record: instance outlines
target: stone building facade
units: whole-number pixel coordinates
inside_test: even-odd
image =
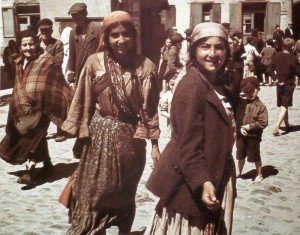
[[[287,26],[288,22],[293,21],[297,15],[300,15],[299,8],[294,7],[298,1],[286,0],[169,0],[170,9],[177,13],[167,15],[165,21],[171,22],[175,22],[172,26],[176,26],[179,32],[183,33],[185,29],[190,27],[193,28],[196,24],[207,21],[212,21],[221,23],[226,22],[230,23],[232,31],[241,31],[246,38],[249,35],[252,28],[256,28],[260,31],[265,32],[265,35],[272,34],[277,23],[283,31]],[[300,27],[297,23],[295,29],[298,33]]]

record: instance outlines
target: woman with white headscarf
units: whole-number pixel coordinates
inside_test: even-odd
[[[235,140],[235,123],[233,117],[234,97],[228,88],[224,74],[224,70],[230,55],[227,31],[221,24],[209,22],[196,25],[191,36],[190,59],[187,66],[187,73],[178,86],[174,94],[171,110],[171,120],[173,127],[170,141],[163,152],[147,183],[147,188],[160,198],[151,224],[145,233],[158,235],[169,234],[175,235],[180,234],[190,235],[205,234],[231,234],[233,210],[235,195],[235,168],[232,153],[232,147]]]

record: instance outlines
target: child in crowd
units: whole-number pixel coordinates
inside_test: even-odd
[[[167,81],[167,85],[168,89],[162,96],[159,105],[161,115],[167,118],[167,126],[169,126],[171,131],[170,118],[170,116],[171,104],[173,96],[174,89],[174,85],[179,72],[178,70],[173,69],[169,71],[168,71],[163,79]]]
[[[267,72],[267,68],[270,64],[273,58],[277,52],[274,46],[273,37],[270,35],[267,36],[266,44],[261,53],[261,62],[263,69],[263,85],[265,84],[270,86],[272,85],[272,81],[270,78],[268,73]]]
[[[248,162],[254,162],[256,167],[257,173],[257,177],[255,178],[255,182],[260,182],[263,180],[262,167],[262,163],[260,153],[260,145],[263,129],[267,127],[268,123],[268,114],[266,106],[262,103],[258,96],[258,93],[260,89],[260,85],[259,80],[255,77],[245,77],[241,82],[241,90],[245,95],[246,99],[241,99],[237,111],[237,128],[238,132],[236,144],[237,150],[236,156],[238,161],[237,177],[240,177],[245,163],[245,159],[247,155]]]
[[[254,76],[255,67],[254,63],[255,57],[260,57],[260,55],[256,49],[253,45],[253,38],[248,36],[246,45],[244,46],[245,50],[245,53],[240,57],[244,59],[244,77]]]
[[[297,59],[293,54],[293,48],[295,44],[294,40],[290,38],[286,38],[283,42],[283,51],[276,54],[272,60],[271,64],[268,67],[268,72],[271,76],[272,80],[276,82],[277,106],[281,109],[279,114],[273,130],[273,136],[280,136],[281,134],[279,130],[281,123],[284,122],[286,128],[286,132],[290,132],[291,128],[289,121],[289,107],[293,106],[293,95],[295,87],[295,76],[300,76],[300,65]]]

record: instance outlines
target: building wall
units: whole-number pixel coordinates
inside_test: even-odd
[[[59,27],[59,23],[54,21],[54,17],[69,17],[68,12],[69,8],[76,2],[83,2],[87,4],[88,8],[88,16],[93,17],[102,17],[106,15],[111,12],[111,0],[80,0],[82,1],[74,0],[68,0],[66,4],[62,5],[62,0],[5,0],[1,0],[0,3],[1,16],[0,17],[0,55],[2,55],[3,49],[11,38],[4,38],[3,29],[2,7],[13,7],[14,4],[38,3],[40,4],[40,18],[50,18],[54,23],[53,28],[54,32],[53,33],[53,37],[60,38]]]
[[[1,56],[4,48],[7,44],[10,39],[11,38],[4,38],[3,30],[3,26],[2,9],[4,7],[12,7],[13,5],[14,0],[1,0],[0,3],[0,11],[1,9],[0,18],[0,54]]]
[[[293,0],[213,0],[169,0],[169,5],[175,5],[176,9],[176,26],[179,33],[183,33],[185,29],[190,26],[190,18],[191,16],[190,11],[190,7],[191,3],[219,3],[221,6],[221,22],[230,22],[230,4],[245,3],[256,3],[254,2],[262,3],[266,2],[275,3],[281,3],[280,20],[280,26],[283,30],[286,28],[289,21],[292,21],[292,8]]]
[[[190,9],[190,5],[188,4],[188,0],[168,0],[170,6],[171,5],[175,5],[176,9],[176,28],[177,28],[179,33],[184,34],[182,33],[186,30],[185,29],[189,28]]]

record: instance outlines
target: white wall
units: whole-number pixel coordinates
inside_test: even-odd
[[[6,46],[8,42],[11,38],[9,38],[5,39],[3,33],[3,25],[2,12],[2,8],[5,7],[11,7],[13,6],[13,2],[15,2],[12,0],[0,0],[0,12],[1,10],[0,15],[0,57],[2,57],[3,50],[5,46]],[[1,65],[2,61],[2,59],[0,62]],[[13,20],[12,18],[11,20]]]
[[[170,6],[171,5],[175,5],[176,9],[176,28],[179,30],[177,31],[183,35],[184,35],[184,31],[188,28],[189,28],[190,18],[190,7],[189,0],[168,0]]]

